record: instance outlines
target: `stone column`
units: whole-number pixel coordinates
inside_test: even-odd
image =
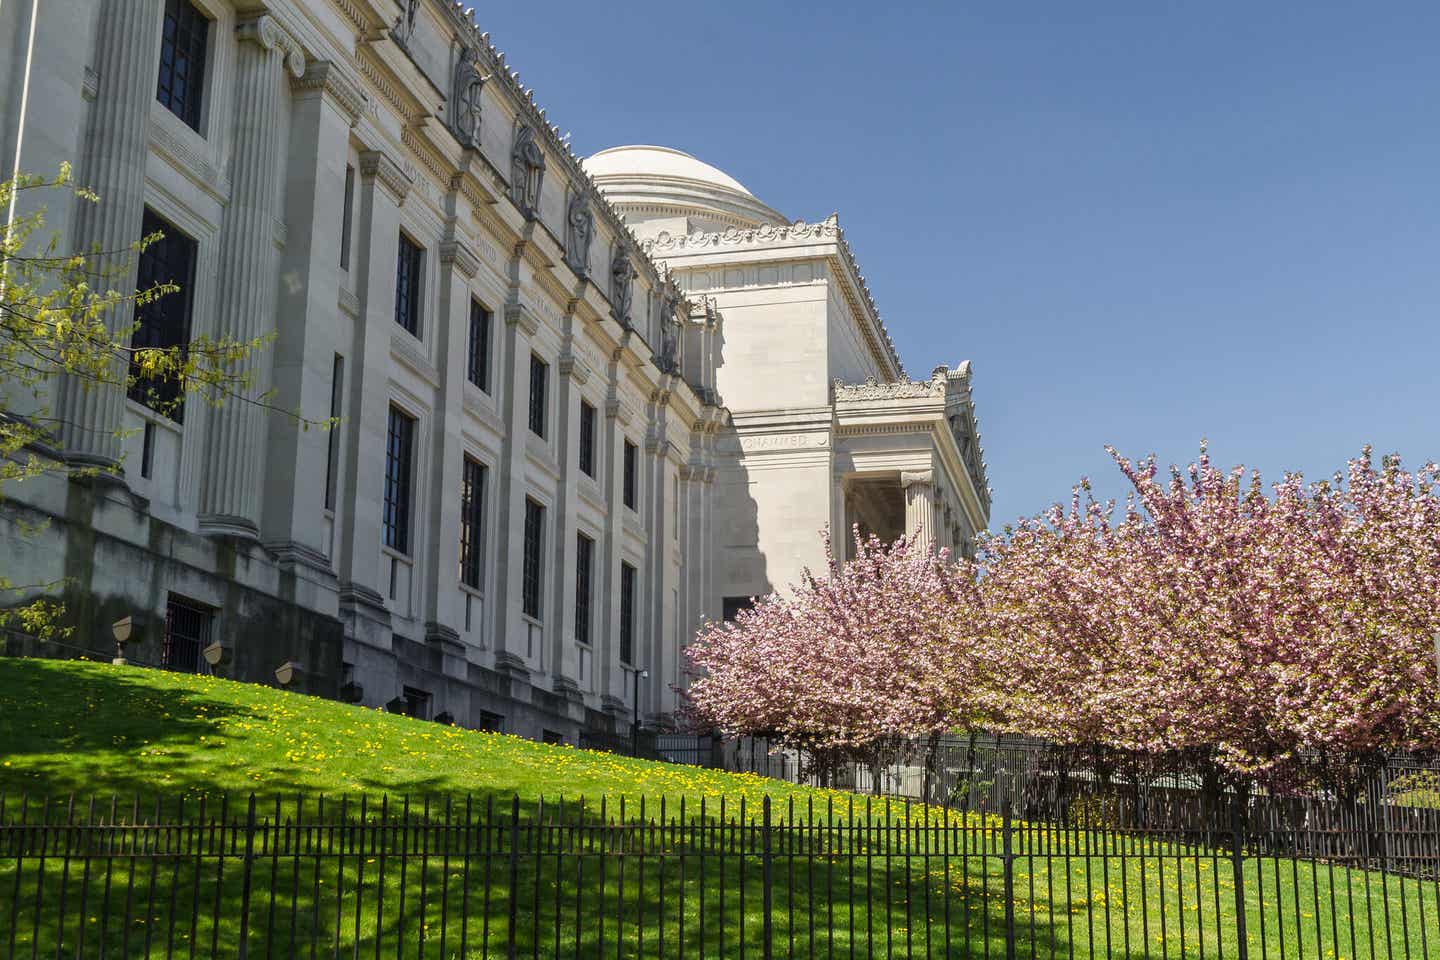
[[[243,21],[236,29],[237,55],[231,165],[231,192],[220,234],[220,262],[215,337],[245,343],[274,331],[277,293],[277,241],[284,115],[284,71],[298,79],[306,69],[302,52],[273,18],[266,15]],[[208,411],[198,519],[202,533],[258,538],[262,480],[265,464],[265,409],[238,397],[227,397]],[[268,358],[251,357],[241,368],[254,380],[247,390],[253,397],[268,388]]]
[[[937,525],[935,503],[935,490],[932,471],[901,472],[901,483],[905,497],[905,526],[904,535],[908,538],[914,537],[928,549],[933,549],[936,543]]]
[[[89,110],[76,178],[99,195],[99,203],[78,203],[74,247],[78,250],[97,249],[105,253],[94,262],[97,269],[108,273],[102,284],[123,292],[135,289],[136,271],[129,247],[141,237],[151,108],[154,103],[164,4],[159,0],[102,0],[97,22],[94,68],[98,78],[96,97]],[[67,462],[108,468],[118,464],[125,395],[121,383],[127,372],[116,361],[110,383],[98,384],[86,377],[65,377],[59,391],[60,444]],[[134,319],[124,306],[106,315],[106,327],[113,333],[128,326]],[[33,102],[29,108],[38,115],[47,106]]]

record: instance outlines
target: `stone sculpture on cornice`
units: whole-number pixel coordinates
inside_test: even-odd
[[[481,92],[486,78],[480,71],[478,50],[473,47],[465,47],[461,51],[455,72],[451,98],[451,127],[460,143],[466,147],[475,148],[479,147],[482,110]]]
[[[616,319],[626,326],[630,326],[633,295],[633,281],[637,273],[623,245],[617,245],[612,255],[611,280],[611,304]]]
[[[396,19],[390,35],[402,46],[408,46],[413,36],[420,0],[404,0],[402,13]]]
[[[528,125],[519,125],[516,130],[511,159],[511,198],[527,217],[533,218],[538,212],[545,165],[545,156],[542,148],[536,140],[534,128]]]
[[[573,195],[567,207],[566,230],[566,262],[578,276],[588,276],[589,252],[594,230],[594,217],[586,195],[582,192]]]

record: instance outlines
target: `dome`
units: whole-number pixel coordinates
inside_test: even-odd
[[[753,197],[749,190],[736,180],[717,168],[681,151],[666,147],[649,145],[627,145],[602,150],[583,161],[585,169],[596,179],[611,177],[690,180]]]
[[[634,227],[653,222],[673,230],[677,218],[690,221],[682,232],[788,223],[783,216],[756,198],[742,183],[715,167],[681,151],[654,145],[625,145],[602,150],[583,161],[583,165],[601,191]]]

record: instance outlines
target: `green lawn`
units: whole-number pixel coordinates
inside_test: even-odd
[[[193,853],[206,830],[177,831],[162,847],[130,846],[120,830],[118,854],[75,859],[63,872],[58,858],[16,860],[0,830],[0,955],[68,952],[94,956],[103,939],[109,956],[176,955],[236,955],[240,930],[245,797],[255,791],[263,829],[281,795],[280,831],[262,832],[251,867],[247,944],[252,957],[306,955],[312,926],[325,954],[337,947],[363,956],[458,957],[459,917],[467,922],[468,956],[506,956],[512,931],[519,956],[672,957],[683,939],[686,956],[761,956],[765,862],[760,839],[715,832],[722,798],[728,822],[759,817],[765,795],[772,801],[771,885],[774,955],[898,957],[1005,957],[1006,897],[1004,838],[996,817],[950,818],[950,832],[914,829],[948,815],[924,807],[874,804],[846,793],[794,787],[767,779],[634,760],[436,725],[251,685],[100,664],[0,659],[0,822],[17,819],[17,796],[29,795],[28,821],[36,824],[39,797],[57,797],[49,821],[88,820],[91,795],[107,819],[111,794],[119,795],[120,820],[151,815],[156,794],[170,798],[162,817],[194,821],[204,796],[211,853]],[[1018,957],[1237,957],[1235,870],[1227,851],[1138,842],[1131,837],[1013,825],[1010,888]],[[1300,957],[1440,956],[1440,893],[1435,884],[1316,863],[1246,857],[1241,864],[1249,956]],[[392,797],[388,825],[361,832],[285,832],[285,821],[315,822],[322,793],[333,824],[338,796],[358,797]],[[430,823],[444,824],[444,796],[494,825],[463,840],[476,855],[446,859],[438,851],[462,841],[440,826],[421,836],[401,829],[392,798],[411,795],[410,825],[423,819],[422,797],[430,797]],[[216,858],[213,832],[221,793],[229,793],[230,846]],[[523,800],[520,828],[509,820],[513,796]]]

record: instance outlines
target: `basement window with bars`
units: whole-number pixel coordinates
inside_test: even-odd
[[[165,631],[161,654],[161,667],[183,673],[208,672],[208,665],[201,653],[211,642],[214,614],[213,609],[171,594],[167,602]]]

